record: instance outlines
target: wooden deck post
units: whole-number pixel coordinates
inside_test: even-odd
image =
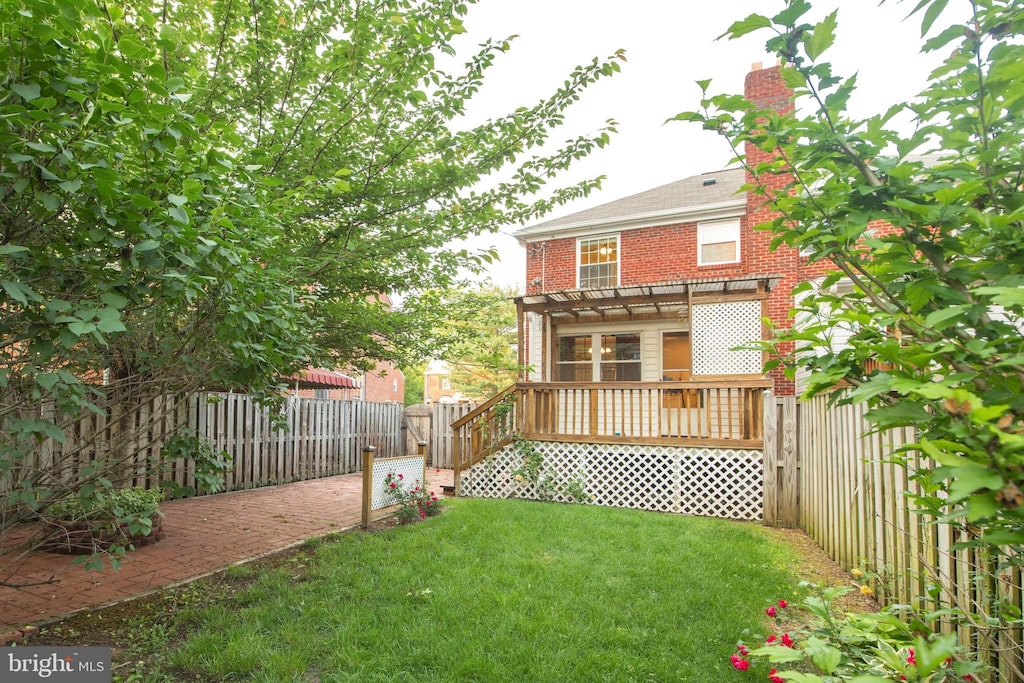
[[[366,529],[369,527],[371,515],[373,476],[373,464],[375,447],[367,445],[362,448],[362,528]]]
[[[456,430],[453,440],[453,464],[454,472],[453,479],[454,497],[460,497],[462,449],[462,440],[460,432]]]

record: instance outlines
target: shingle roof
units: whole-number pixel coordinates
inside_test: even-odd
[[[737,199],[737,193],[745,181],[745,171],[741,168],[730,168],[690,177],[562,217],[525,227],[515,234],[531,234],[569,226],[577,226],[592,223],[604,223],[620,219],[635,218],[642,215],[664,213],[676,210],[716,204]]]

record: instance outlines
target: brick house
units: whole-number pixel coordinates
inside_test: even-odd
[[[750,179],[742,168],[730,168],[697,175],[593,208],[522,229],[515,234],[527,252],[527,293],[516,300],[521,313],[522,365],[534,368],[526,381],[640,381],[760,378],[763,358],[757,351],[729,351],[747,342],[767,338],[763,317],[782,327],[790,326],[789,313],[794,301],[789,293],[797,282],[821,274],[821,265],[809,265],[795,250],[784,247],[769,251],[770,234],[752,229],[772,216],[760,197],[740,190]],[[746,77],[745,92],[750,101],[782,111],[792,110],[791,92],[782,82],[778,67],[754,70]],[[778,372],[769,377],[777,395],[793,395],[794,383]],[[753,165],[763,159],[766,153],[752,147],[745,150]]]
[[[458,402],[462,400],[462,393],[453,383],[451,376],[451,369],[448,363],[442,360],[431,360],[424,371],[424,402],[428,404]]]
[[[531,368],[516,385],[453,425],[467,444],[457,458],[457,476],[467,469],[471,476],[459,487],[473,495],[509,495],[511,485],[503,474],[515,470],[516,456],[508,444],[515,433],[541,444],[560,476],[584,481],[600,503],[753,519],[761,515],[764,407],[773,394],[793,396],[795,383],[778,372],[764,376],[762,351],[744,345],[767,338],[770,324],[789,327],[793,285],[822,274],[822,265],[808,263],[796,250],[786,247],[770,250],[771,235],[752,228],[774,216],[760,197],[741,189],[752,180],[741,167],[704,173],[573,214],[525,227],[515,234],[526,251],[526,293],[518,298],[520,366]],[[759,106],[792,112],[792,91],[783,83],[779,67],[762,69],[757,64],[745,79],[745,96]],[[769,154],[748,145],[746,158],[755,166]],[[694,472],[708,474],[710,481],[693,485]],[[786,185],[785,177],[769,180],[776,190]],[[493,455],[484,470],[472,466]]]

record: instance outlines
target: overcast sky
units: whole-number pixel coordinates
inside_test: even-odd
[[[544,220],[588,208],[697,174],[725,167],[732,155],[724,140],[692,123],[663,123],[678,112],[698,108],[701,93],[694,81],[711,78],[713,92],[741,93],[744,77],[754,62],[775,63],[763,50],[765,35],[756,34],[736,41],[715,40],[732,22],[754,12],[771,15],[783,6],[781,0],[713,0],[706,2],[670,0],[481,0],[464,19],[468,32],[456,45],[460,55],[468,56],[482,40],[518,34],[510,52],[498,58],[469,114],[476,117],[496,116],[521,106],[530,106],[557,89],[574,66],[623,48],[628,58],[620,73],[587,89],[580,101],[568,113],[569,123],[553,136],[558,142],[598,128],[610,117],[620,124],[611,144],[580,163],[569,179],[606,175],[602,189],[584,200],[558,208]],[[828,53],[837,74],[859,73],[860,86],[852,104],[856,112],[875,112],[920,92],[934,56],[923,58],[917,53],[921,44],[918,16],[903,20],[915,3],[889,1],[879,8],[873,0],[836,0],[816,3],[815,19],[839,6],[837,42]],[[502,226],[500,233],[483,238],[473,244],[498,247],[503,263],[491,269],[491,279],[502,285],[524,287],[525,252],[510,235],[519,226]]]

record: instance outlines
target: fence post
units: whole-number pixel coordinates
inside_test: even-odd
[[[770,390],[766,390],[763,395],[763,519],[764,525],[775,526],[778,522],[778,484],[777,477],[778,455],[777,430],[777,409],[774,393]]]
[[[797,438],[797,400],[795,396],[782,397],[782,414],[781,421],[778,427],[781,438],[781,451],[779,455],[783,470],[783,475],[780,499],[779,523],[785,527],[795,528],[799,526],[799,448]]]
[[[373,464],[375,448],[372,446],[364,446],[362,450],[362,528],[365,529],[369,527],[371,515],[373,476]]]

